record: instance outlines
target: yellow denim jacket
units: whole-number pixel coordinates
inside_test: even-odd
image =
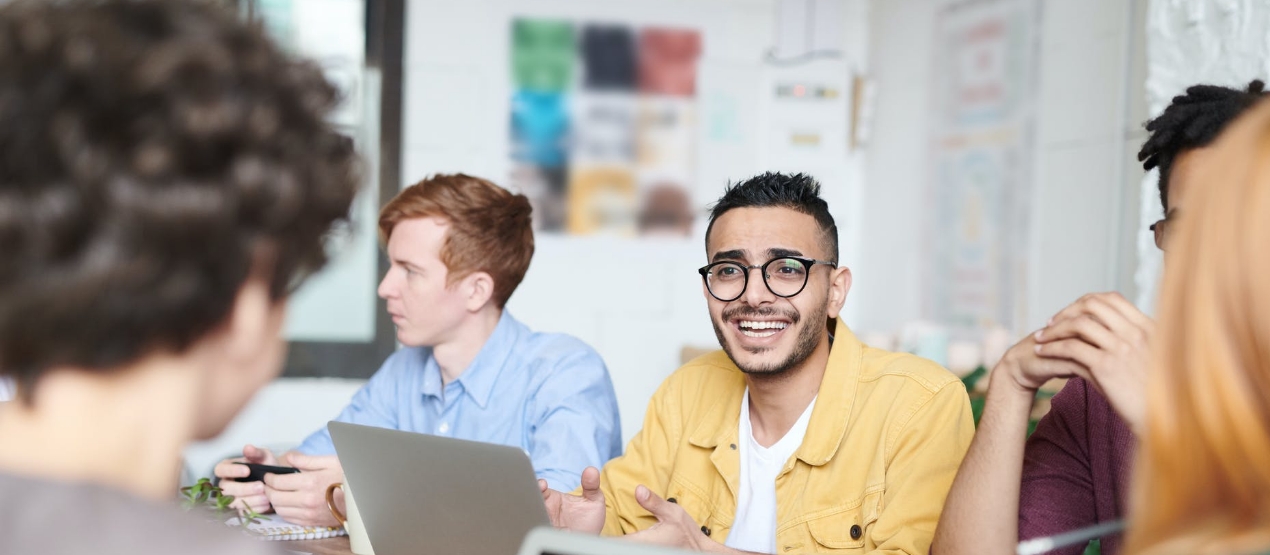
[[[777,477],[777,553],[824,552],[926,555],[947,493],[971,440],[974,429],[968,397],[960,380],[931,361],[864,346],[844,324],[838,323],[826,370],[802,445]],[[688,363],[663,382],[649,404],[643,427],[621,456],[604,466],[600,480],[606,501],[605,535],[623,535],[651,527],[656,521],[634,498],[635,487],[641,483],[665,498],[674,498],[714,540],[724,543],[735,516],[740,465],[737,447],[740,406],[747,382],[726,354],[719,350]]]

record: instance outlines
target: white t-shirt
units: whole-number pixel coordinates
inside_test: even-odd
[[[814,398],[790,430],[783,437],[770,447],[765,448],[754,439],[750,419],[748,387],[741,405],[738,442],[740,461],[739,489],[736,516],[725,543],[730,548],[762,553],[776,553],[776,516],[777,510],[775,481],[786,463],[802,444],[816,400]]]

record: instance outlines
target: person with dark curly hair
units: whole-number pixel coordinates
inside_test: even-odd
[[[349,139],[338,133],[327,120],[339,97],[317,66],[295,59],[272,42],[260,27],[242,22],[234,11],[209,2],[154,0],[55,1],[17,1],[0,6],[0,354],[0,374],[17,384],[16,400],[0,405],[0,553],[264,553],[264,545],[225,532],[224,525],[173,510],[183,449],[188,442],[217,436],[258,389],[279,375],[285,348],[281,335],[287,297],[301,281],[327,263],[323,237],[346,218],[361,181],[361,165]]]
[[[1205,177],[1203,194],[1188,195],[1184,217],[1178,220],[1169,243],[1172,259],[1163,276],[1144,421],[1135,458],[1125,555],[1270,554],[1270,396],[1270,281],[1264,279],[1270,268],[1270,188],[1270,104],[1262,102],[1221,133],[1194,170]]]
[[[1058,313],[1043,328],[1012,347],[992,371],[987,401],[976,437],[949,495],[932,550],[936,555],[1013,552],[1016,541],[1050,537],[1068,531],[1125,518],[1132,457],[1145,415],[1147,373],[1155,322],[1115,292],[1088,294]],[[1151,134],[1137,156],[1147,170],[1159,168],[1158,186],[1165,217],[1151,226],[1158,247],[1168,253],[1168,229],[1186,203],[1186,194],[1204,194],[1206,176],[1196,172],[1212,154],[1209,146],[1228,125],[1264,97],[1264,83],[1257,79],[1241,90],[1205,84],[1190,87],[1145,127]],[[1032,403],[1038,388],[1052,378],[1069,378],[1030,438],[1025,435]],[[1117,555],[1124,539],[1117,531],[1100,537],[1104,555]],[[1086,546],[1081,542],[1051,551],[1058,554],[1079,555]]]

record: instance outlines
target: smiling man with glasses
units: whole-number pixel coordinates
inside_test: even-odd
[[[936,364],[913,356],[874,349],[862,344],[838,318],[851,284],[851,270],[838,266],[837,228],[815,180],[808,176],[768,173],[730,187],[713,209],[705,243],[709,264],[699,269],[711,319],[723,350],[691,361],[666,380],[650,402],[643,428],[620,458],[583,473],[581,490],[572,495],[544,488],[544,500],[557,527],[716,553],[876,552],[926,554],[948,489],[974,432],[968,398],[960,381]]]

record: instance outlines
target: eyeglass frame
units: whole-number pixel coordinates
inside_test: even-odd
[[[781,298],[791,298],[801,293],[809,282],[811,270],[818,264],[837,268],[837,262],[791,256],[779,256],[757,265],[747,265],[734,260],[724,260],[711,263],[699,268],[698,271],[709,294],[717,300],[724,302],[731,302],[743,297],[748,287],[748,281],[752,270],[757,269],[763,270],[762,279],[765,287],[774,295]],[[787,259],[798,261],[806,267],[807,271],[803,283],[796,292],[788,295],[779,294],[773,290],[768,280],[768,273],[765,268],[774,262]],[[743,268],[743,286],[735,297],[728,299],[724,299],[717,295],[710,286],[708,277],[714,268],[725,264],[729,264]]]

